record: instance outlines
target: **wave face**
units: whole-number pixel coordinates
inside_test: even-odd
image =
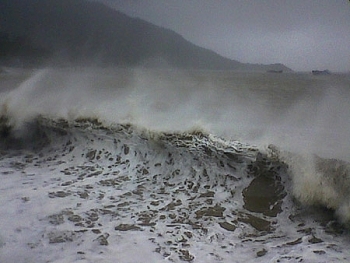
[[[350,81],[347,76],[314,76],[302,74],[279,75],[218,72],[195,72],[98,69],[47,70],[7,73],[0,76],[4,87],[0,97],[2,113],[0,120],[0,169],[2,197],[0,201],[0,262],[112,262],[137,262],[142,257],[144,262],[254,262],[258,260],[265,262],[345,262],[350,260],[348,225],[350,220],[349,189],[349,164],[345,154],[347,129],[345,118],[347,105],[337,105],[346,99],[338,95]]]

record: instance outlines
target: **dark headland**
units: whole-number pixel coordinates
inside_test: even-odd
[[[109,66],[126,67],[141,66],[148,67],[220,70],[255,71],[265,72],[270,71],[280,71],[287,72],[292,70],[280,63],[267,65],[243,63],[226,58],[210,50],[197,46],[186,40],[182,36],[171,30],[159,27],[137,18],[133,18],[100,3],[82,0],[0,0],[0,65],[21,66],[27,67],[40,65],[61,66],[71,65],[90,66]]]

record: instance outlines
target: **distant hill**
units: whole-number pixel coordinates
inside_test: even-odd
[[[48,60],[53,54],[49,51],[32,44],[29,39],[8,34],[0,31],[0,64],[11,65],[23,66],[28,65],[34,65],[41,64]]]
[[[0,0],[0,63],[14,63],[19,62],[28,65],[46,63],[62,65],[69,64],[109,66],[126,66],[173,67],[189,69],[218,69],[263,71],[272,70],[279,70],[290,71],[290,69],[281,64],[266,65],[246,64],[223,57],[212,51],[195,45],[186,40],[180,35],[171,30],[159,27],[140,19],[130,17],[100,3],[81,0]],[[10,46],[16,47],[11,49]]]

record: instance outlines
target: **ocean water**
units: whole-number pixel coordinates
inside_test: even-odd
[[[350,262],[350,159],[349,154],[350,116],[350,75],[315,76],[305,73],[276,74],[260,73],[242,73],[223,71],[200,71],[75,68],[28,70],[6,68],[0,75],[0,262],[70,262],[268,262]]]

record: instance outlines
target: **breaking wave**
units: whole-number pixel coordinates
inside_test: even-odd
[[[231,262],[234,252],[238,262],[264,256],[266,260],[282,260],[288,255],[289,260],[299,260],[310,256],[322,258],[326,250],[330,262],[349,257],[343,250],[347,243],[342,239],[334,246],[334,239],[346,237],[350,220],[350,164],[340,158],[330,158],[303,151],[298,152],[265,136],[266,127],[258,125],[262,119],[273,114],[274,104],[270,113],[254,116],[252,111],[245,111],[237,96],[229,97],[229,91],[224,87],[216,93],[202,85],[208,85],[207,73],[185,78],[186,85],[178,90],[179,80],[184,74],[164,72],[153,81],[154,74],[143,74],[141,85],[134,72],[126,71],[117,78],[113,75],[82,73],[62,79],[62,73],[43,69],[1,98],[0,139],[1,175],[6,183],[3,189],[8,195],[7,202],[15,202],[19,198],[23,204],[33,204],[26,214],[31,227],[16,227],[25,232],[34,227],[38,229],[38,234],[29,233],[24,240],[23,250],[30,248],[34,263],[36,250],[40,252],[42,262],[52,260],[53,247],[48,248],[47,244],[63,244],[62,248],[72,251],[70,255],[77,255],[76,249],[64,244],[84,244],[78,254],[86,255],[98,245],[119,244],[119,237],[129,243],[138,242],[132,233],[136,231],[152,243],[153,250],[168,261]],[[13,234],[0,232],[0,250],[20,241],[20,230]],[[38,215],[39,206],[49,203],[44,214]],[[228,107],[234,117],[218,111]],[[262,79],[266,76],[244,76],[250,81],[255,78]],[[264,119],[265,124],[277,127],[276,123]],[[129,259],[133,254],[118,250]],[[0,220],[0,229],[9,222]],[[1,261],[8,262],[9,258],[0,255]],[[238,115],[245,112],[245,122]],[[233,137],[226,135],[236,129]],[[265,91],[258,95],[266,99]],[[237,95],[241,100],[247,93]],[[259,109],[260,105],[253,105],[253,110]],[[116,90],[109,86],[118,83]],[[263,143],[253,143],[262,138]],[[92,83],[98,83],[99,90]]]
[[[77,147],[72,141],[84,145],[81,155],[91,160],[100,159],[102,154],[100,148],[110,148],[109,143],[113,140],[116,146],[103,155],[108,156],[118,152],[130,152],[129,144],[134,146],[134,158],[140,154],[153,160],[155,152],[158,158],[166,158],[159,163],[171,163],[175,166],[167,169],[176,170],[180,169],[175,163],[179,165],[184,174],[180,175],[185,179],[199,181],[194,175],[194,167],[204,166],[201,170],[212,185],[223,184],[227,181],[234,182],[251,176],[258,177],[267,177],[263,180],[271,180],[272,189],[262,183],[258,185],[259,191],[265,192],[267,199],[271,198],[264,207],[254,204],[255,208],[264,214],[276,216],[281,210],[280,206],[287,189],[302,205],[323,206],[334,211],[342,223],[347,223],[350,219],[350,198],[349,194],[350,184],[350,168],[349,163],[342,160],[322,158],[314,154],[300,154],[281,151],[274,145],[270,145],[265,149],[260,149],[255,146],[236,141],[232,141],[209,134],[202,130],[191,130],[187,132],[161,132],[149,130],[129,124],[114,124],[110,126],[104,126],[99,120],[83,118],[72,121],[49,119],[39,116],[24,125],[21,132],[16,131],[12,134],[10,122],[6,116],[1,116],[1,121],[2,149],[19,149],[24,148],[39,149],[51,152],[65,152],[68,144],[70,149]],[[133,138],[119,150],[115,141],[122,135]],[[176,160],[168,157],[174,155],[173,150],[182,158],[187,154],[193,154],[192,163],[182,159]],[[97,150],[95,144],[88,141],[100,140]],[[163,170],[152,171],[152,174],[164,174]],[[142,153],[137,153],[139,144],[142,149]],[[227,190],[235,187],[227,185]],[[133,160],[138,164],[142,160]],[[146,146],[141,146],[140,139]],[[165,153],[164,149],[169,149]]]

